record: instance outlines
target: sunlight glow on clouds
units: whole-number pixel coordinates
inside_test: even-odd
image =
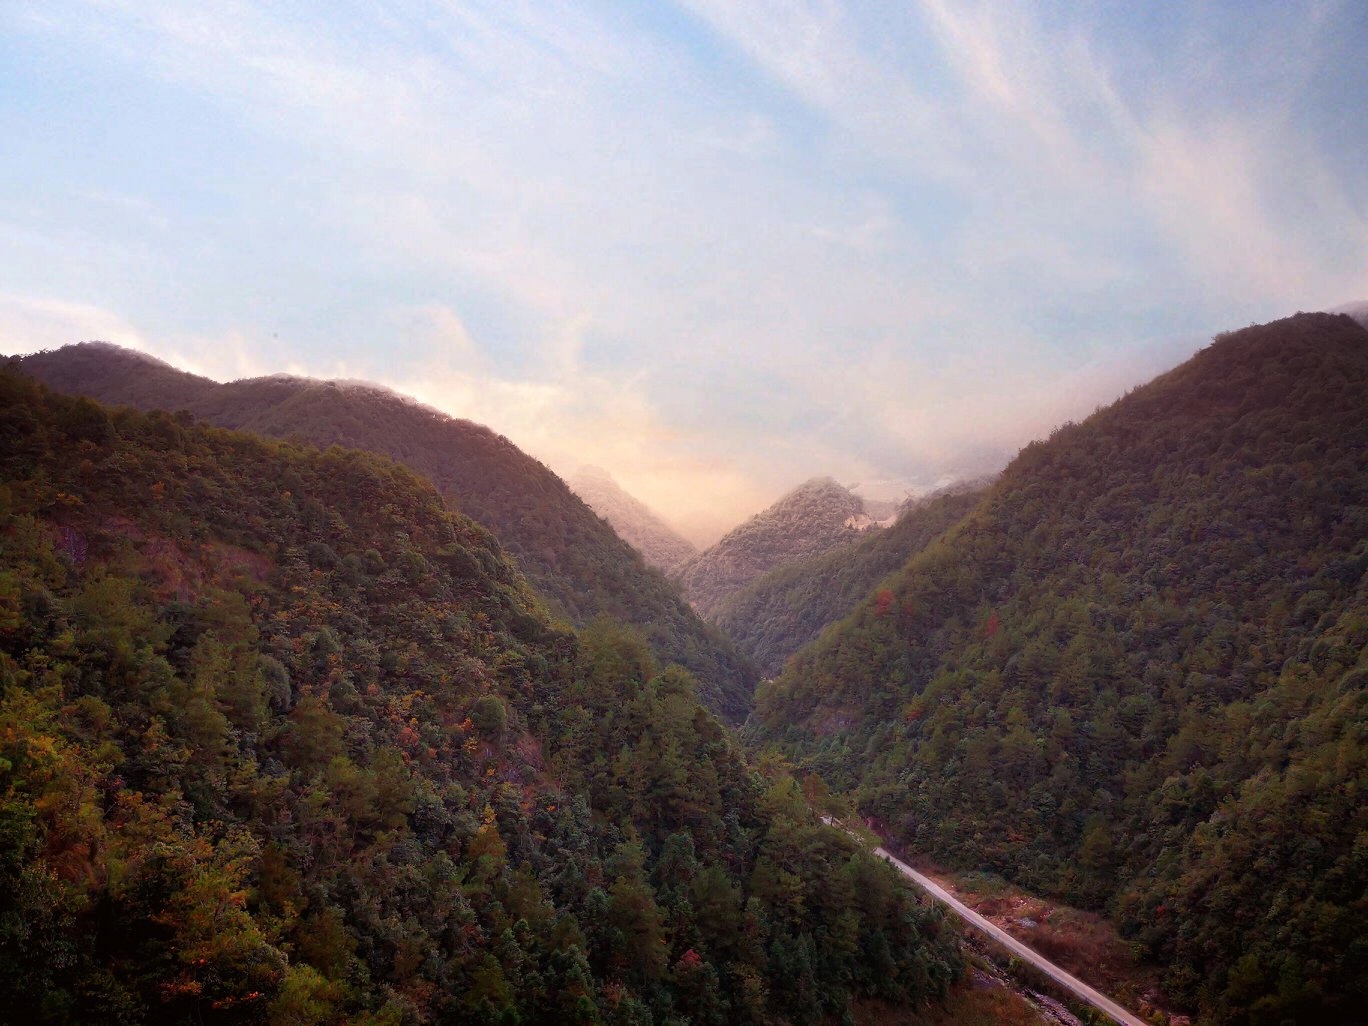
[[[220,379],[280,371],[375,380],[500,431],[562,473],[593,462],[704,541],[813,474],[884,483],[890,492],[998,465],[1024,443],[1178,361],[1217,330],[1368,296],[1368,180],[1354,116],[1368,98],[1360,65],[1368,14],[1353,4],[1317,3],[1070,7],[1001,0],[890,2],[685,0],[655,5],[440,0],[404,5],[21,1],[0,8],[0,129],[10,149],[0,173],[0,351],[26,351],[99,336]]]
[[[137,330],[117,315],[92,305],[55,299],[0,292],[0,339],[10,346],[9,352],[19,351],[26,352],[59,348],[75,340],[97,339],[111,342],[130,349],[146,352],[146,346]]]

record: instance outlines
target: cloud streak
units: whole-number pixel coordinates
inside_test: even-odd
[[[999,2],[888,4],[698,0],[638,9],[613,5],[436,1],[402,6],[52,2],[0,11],[15,70],[1,81],[0,129],[19,144],[0,183],[0,267],[10,290],[0,307],[11,350],[110,335],[219,377],[286,369],[381,381],[455,414],[487,422],[559,470],[595,462],[702,539],[813,474],[918,483],[1003,458],[1060,419],[1081,417],[1216,330],[1368,294],[1368,178],[1334,149],[1331,104],[1368,100],[1347,38],[1363,27],[1351,5],[1288,5],[1236,18],[1239,8],[1205,5],[1146,20],[1143,12]]]

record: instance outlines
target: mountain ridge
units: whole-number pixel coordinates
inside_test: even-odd
[[[973,512],[896,573],[845,621],[798,654],[758,696],[754,730],[803,767],[856,792],[862,808],[903,844],[960,865],[994,869],[1031,888],[1106,910],[1128,936],[1168,969],[1167,986],[1214,1022],[1360,1022],[1368,982],[1353,964],[1368,947],[1368,864],[1360,854],[1368,828],[1368,743],[1368,406],[1368,331],[1347,316],[1302,314],[1219,336],[1193,358],[1086,419],[1024,448]]]
[[[452,509],[431,483],[395,461],[355,449],[308,447],[59,394],[6,365],[0,368],[0,980],[4,1021],[66,1026],[273,1026],[346,1022],[362,1026],[434,1023],[614,1024],[678,1021],[765,1026],[849,1017],[853,1006],[943,1005],[963,967],[953,934],[850,837],[822,825],[791,776],[751,765],[728,729],[696,701],[693,678],[676,666],[661,669],[639,637],[601,618],[579,633],[553,620],[487,529]],[[812,957],[813,935],[848,940]]]
[[[73,346],[20,358],[22,370],[60,390],[139,408],[184,410],[215,425],[318,445],[360,448],[397,459],[430,479],[460,510],[490,528],[558,614],[581,626],[601,614],[639,627],[663,661],[678,662],[697,676],[706,703],[736,722],[746,717],[757,673],[721,633],[698,618],[662,574],[652,569],[551,471],[488,427],[447,415],[382,387],[285,376],[259,377],[220,384],[109,344]]]
[[[863,500],[828,476],[811,478],[725,535],[722,539],[680,567],[676,574],[690,603],[705,617],[711,618],[725,598],[760,576],[780,566],[819,553],[858,536],[857,518],[865,517]]]
[[[610,524],[617,533],[640,553],[647,563],[667,574],[698,553],[697,547],[682,536],[644,503],[624,490],[605,469],[585,465],[568,478],[567,483],[573,491]]]
[[[774,676],[789,657],[819,636],[829,626],[849,615],[883,578],[892,573],[966,515],[982,497],[983,488],[966,487],[943,490],[905,505],[900,515],[885,529],[869,532],[814,556],[786,563],[757,578],[721,600],[712,617],[758,665],[764,675]]]

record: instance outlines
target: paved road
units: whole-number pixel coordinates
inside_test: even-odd
[[[968,907],[934,881],[913,869],[881,848],[875,848],[875,854],[883,858],[933,896],[948,906],[970,925],[984,932],[1022,959],[1032,964],[1075,995],[1103,1012],[1124,1026],[1150,1026],[1146,1021],[1126,1010],[1099,992],[1057,966]]]

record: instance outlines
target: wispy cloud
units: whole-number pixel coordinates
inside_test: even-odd
[[[1249,62],[1274,71],[1256,97],[1241,96],[1225,81],[1226,95],[1193,95],[1193,82],[1161,77],[1122,96],[1107,65],[1079,25],[1047,31],[1026,5],[985,2],[972,7],[925,0],[922,4],[946,54],[974,98],[974,117],[998,117],[1025,130],[1029,145],[1004,164],[1015,174],[1032,165],[1042,168],[1047,189],[1094,196],[1108,208],[1145,219],[1184,260],[1184,271],[1194,279],[1217,284],[1235,295],[1260,295],[1273,304],[1290,304],[1317,295],[1352,293],[1368,286],[1362,261],[1346,267],[1341,256],[1346,248],[1368,253],[1368,218],[1348,200],[1343,183],[1328,174],[1317,152],[1319,145],[1298,122],[1295,102],[1324,49],[1324,36],[1335,29],[1323,6],[1308,12],[1289,9],[1238,54],[1221,53],[1218,39],[1191,40],[1191,48],[1207,47],[1206,61]],[[1005,129],[996,138],[1011,143],[1012,133]]]
[[[1351,105],[1353,48],[1338,42],[1355,15],[1348,4],[1269,5],[1235,19],[1220,4],[1184,6],[1157,20],[1138,10],[985,1],[852,4],[829,0],[682,0],[677,6],[439,0],[396,6],[21,1],[0,11],[0,28],[30,60],[27,101],[0,118],[17,146],[0,185],[0,266],[9,290],[0,312],[13,349],[107,336],[221,378],[284,369],[379,380],[458,415],[486,421],[562,471],[591,461],[702,532],[723,527],[812,473],[894,481],[925,480],[1014,449],[1061,418],[1084,416],[1205,332],[1368,294],[1368,171],[1337,156],[1325,132],[1325,96],[1342,78]],[[94,80],[104,121],[93,127],[59,99]]]
[[[146,344],[141,334],[121,316],[93,305],[58,298],[29,296],[0,291],[0,352],[11,354],[59,348],[72,342],[96,340],[106,341],[139,351],[146,351]]]

